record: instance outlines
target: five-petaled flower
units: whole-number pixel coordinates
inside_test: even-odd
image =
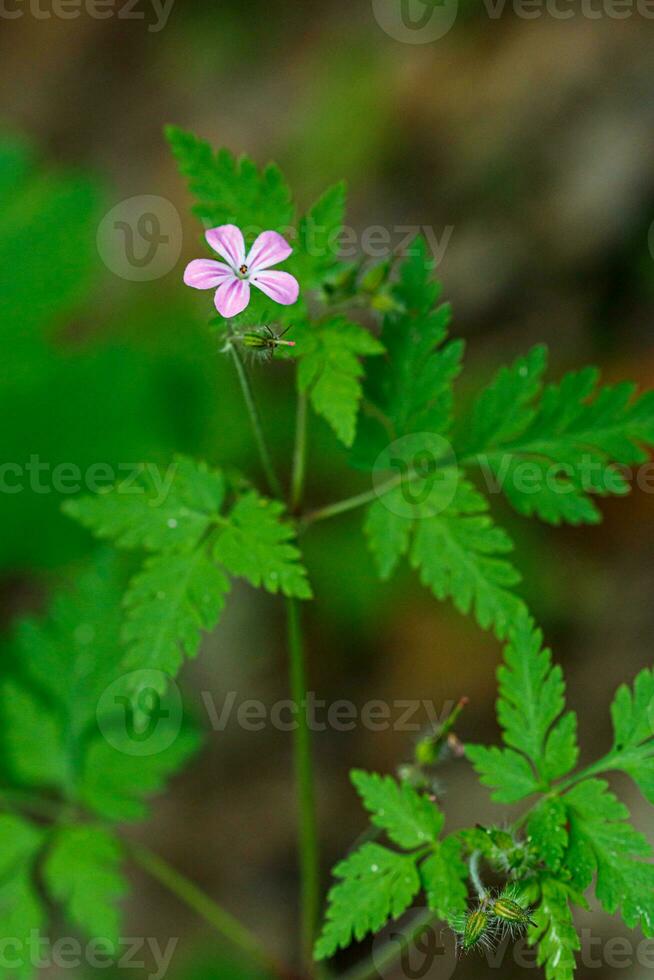
[[[293,250],[282,236],[273,230],[260,233],[246,256],[243,234],[236,225],[227,224],[206,231],[205,237],[211,248],[223,258],[225,262],[208,259],[197,259],[190,262],[184,273],[184,282],[195,289],[216,289],[214,301],[219,314],[226,318],[235,317],[246,308],[250,300],[250,285],[255,286],[274,301],[283,305],[290,305],[296,302],[299,292],[299,285],[296,279],[288,273],[270,268],[290,257]]]

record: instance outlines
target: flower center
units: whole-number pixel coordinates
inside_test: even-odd
[[[248,266],[246,264],[242,264],[239,269],[239,273],[243,276],[247,274],[248,270]]]

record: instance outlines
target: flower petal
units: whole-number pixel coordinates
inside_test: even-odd
[[[260,234],[253,244],[247,256],[245,263],[253,275],[260,270],[267,269],[287,259],[292,253],[293,249],[281,235],[273,231],[267,231]]]
[[[227,318],[231,318],[236,316],[246,308],[250,299],[250,286],[248,281],[240,279],[234,276],[230,280],[226,281],[217,289],[214,300],[216,308],[221,316]]]
[[[295,303],[299,294],[299,285],[295,277],[286,272],[273,270],[266,272],[260,272],[251,278],[251,283],[276,302],[283,305],[291,305]]]
[[[242,233],[238,227],[232,224],[226,224],[207,231],[204,236],[210,247],[228,262],[234,271],[245,263],[245,245]]]
[[[187,266],[184,273],[184,284],[197,289],[205,289],[216,288],[224,281],[225,277],[233,277],[233,271],[226,264],[209,259],[198,259],[190,262]]]

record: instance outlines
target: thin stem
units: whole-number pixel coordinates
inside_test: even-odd
[[[301,518],[301,525],[305,527],[314,523],[334,517],[365,505],[386,494],[399,485],[404,477],[399,476],[391,479],[379,487],[350,497],[307,513]]]
[[[397,935],[397,939],[391,940],[374,953],[376,954],[343,974],[340,980],[379,980],[386,968],[390,966],[401,957],[405,950],[412,946],[420,936],[422,932],[434,922],[437,917],[433,911],[427,910],[416,915],[407,928],[405,935]]]
[[[314,975],[313,949],[319,912],[320,886],[318,843],[311,739],[306,710],[307,692],[306,672],[300,610],[297,600],[288,598],[287,602],[291,697],[297,708],[297,725],[294,731],[294,756],[299,812],[299,858],[301,882],[301,917],[300,922],[303,964],[309,976]]]
[[[469,862],[469,875],[475,889],[480,900],[484,900],[488,897],[488,893],[481,879],[480,872],[480,867],[481,851],[475,851],[471,856]]]
[[[302,516],[301,525],[302,529],[318,521],[325,520],[365,505],[385,495],[406,482],[410,483],[419,479],[425,480],[427,477],[424,472],[411,469],[395,476],[369,490],[312,511]],[[453,455],[448,454],[434,463],[428,476],[432,475],[438,470],[454,465],[456,461]]]
[[[271,970],[279,976],[285,976],[286,972],[274,958],[266,952],[255,935],[229,912],[224,909],[192,882],[170,865],[161,857],[143,846],[135,844],[129,844],[129,851],[137,864],[179,899],[183,903],[195,912],[227,940],[259,963],[267,971]]]
[[[307,417],[308,399],[306,393],[299,393],[297,403],[295,444],[294,448],[290,503],[290,513],[296,513],[301,504],[304,490],[306,467],[307,437]]]
[[[586,768],[581,770],[564,780],[552,786],[552,791],[557,794],[564,792],[580,781],[615,769],[614,763],[615,755],[611,752]]]
[[[283,489],[274,469],[264,436],[261,421],[245,366],[235,344],[230,342],[229,347],[236,369],[246,405],[265,476],[270,490],[275,497],[283,498]]]
[[[299,856],[301,883],[301,948],[303,964],[308,978],[314,975],[313,949],[318,919],[320,894],[319,881],[319,863],[313,768],[309,727],[305,708],[307,699],[306,669],[299,607],[295,599],[287,598],[290,685],[293,700],[298,707],[298,725],[294,732],[294,755],[299,815]],[[234,343],[230,347],[264,468],[271,489],[277,496],[282,497],[281,486],[274,471],[266,445],[259,416],[246,372]],[[298,406],[298,431],[296,437],[292,495],[299,505],[304,482],[304,470],[306,450],[306,404]]]

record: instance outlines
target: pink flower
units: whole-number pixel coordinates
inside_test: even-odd
[[[273,231],[265,231],[259,235],[246,256],[244,238],[239,228],[234,225],[228,224],[207,231],[205,237],[211,248],[226,261],[222,262],[209,259],[198,259],[190,262],[184,273],[184,283],[196,289],[216,289],[214,301],[219,314],[226,318],[235,317],[246,308],[250,300],[250,285],[255,286],[274,301],[283,305],[290,305],[296,302],[299,292],[299,284],[293,275],[270,268],[288,258],[293,250],[281,235]]]

